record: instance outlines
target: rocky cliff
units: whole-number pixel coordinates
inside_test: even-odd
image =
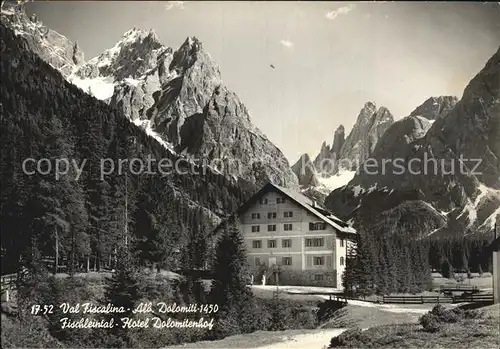
[[[451,111],[458,102],[458,98],[454,96],[441,96],[437,97],[432,97],[426,100],[422,105],[418,106],[415,110],[410,113],[410,116],[421,116],[429,120],[436,120],[445,116]]]
[[[394,118],[387,108],[383,107],[376,109],[376,105],[372,102],[367,102],[359,114],[356,122],[352,130],[346,140],[341,150],[339,159],[342,160],[342,166],[346,166],[350,170],[356,170],[360,164],[370,157],[377,143],[380,138],[394,121]]]
[[[268,181],[289,187],[297,187],[298,182],[282,152],[258,129],[253,125],[247,109],[235,93],[224,87],[218,66],[205,51],[201,42],[195,37],[187,39],[177,51],[165,49],[159,59],[157,67],[146,72],[135,84],[123,83],[117,85],[109,103],[122,109],[135,122],[152,130],[176,152],[185,152],[196,159],[207,160],[230,178],[241,178],[261,185]]]
[[[296,163],[292,166],[292,170],[298,178],[299,184],[301,187],[305,188],[317,186],[319,183],[316,174],[315,167],[310,158],[308,154],[303,154]]]
[[[315,168],[322,176],[326,177],[330,176],[334,174],[338,171],[338,166],[337,166],[340,155],[341,150],[345,142],[345,130],[343,125],[340,125],[337,129],[334,134],[334,138],[331,147],[324,142],[323,143],[320,152],[315,159],[313,163]]]
[[[352,179],[357,168],[361,164],[372,155],[377,144],[384,134],[394,121],[393,117],[387,108],[383,107],[377,108],[374,102],[366,102],[358,115],[357,120],[347,138],[345,138],[345,129],[343,125],[339,126],[334,133],[333,142],[330,146],[325,142],[322,143],[320,151],[312,163],[308,167],[316,176],[304,175],[299,177],[303,193],[323,201],[330,192],[345,185]],[[304,165],[303,156],[295,166],[300,162]]]
[[[28,16],[25,11],[24,4],[6,3],[2,3],[1,14],[1,21],[9,27],[14,30],[15,34],[24,38],[32,51],[39,55],[42,59],[61,72],[63,76],[68,77],[74,69],[76,67],[84,62],[84,55],[77,43],[71,41],[63,35],[43,25],[36,15]]]

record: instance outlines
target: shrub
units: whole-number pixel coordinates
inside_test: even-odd
[[[464,309],[463,309],[459,307],[455,307],[455,308],[450,309],[450,313],[451,312],[457,315],[460,319],[464,319],[465,317],[465,313]]]
[[[429,332],[436,332],[441,328],[443,323],[455,323],[465,319],[478,319],[481,315],[478,311],[472,310],[464,310],[461,308],[446,309],[441,305],[436,305],[431,311],[424,315],[418,320],[423,327],[424,331]]]
[[[425,314],[419,319],[419,323],[423,326],[423,331],[433,333],[439,331],[441,327],[441,324],[438,317],[430,312],[426,314]]]
[[[303,308],[299,309],[292,309],[291,313],[293,321],[291,324],[293,324],[294,328],[313,329],[317,327],[318,323],[317,319],[316,312]]]
[[[454,309],[450,309],[452,310],[447,310],[442,313],[438,318],[439,321],[445,323],[453,323],[457,322],[461,320],[461,314],[463,317],[463,311],[462,313],[454,311],[456,310]]]
[[[358,328],[354,328],[356,329],[351,329],[346,331],[342,333],[338,336],[332,338],[330,344],[329,348],[333,348],[337,347],[346,346],[354,348],[364,348],[369,347],[372,340],[365,332]]]
[[[444,306],[440,305],[437,305],[433,307],[433,308],[430,312],[430,313],[439,317],[440,316],[446,311],[446,308]]]
[[[482,317],[482,313],[476,310],[472,310],[471,309],[463,311],[463,318],[466,319],[477,319]],[[458,309],[460,308],[455,308]],[[460,309],[462,310],[461,307]]]
[[[279,298],[278,300],[274,299],[261,299],[256,299],[258,307],[260,310],[258,317],[262,320],[260,326],[255,330],[265,330],[270,331],[282,329],[284,328],[281,326],[276,326],[277,316],[283,317],[278,321],[286,324],[286,329],[312,329],[317,327],[318,323],[316,313],[317,309],[312,306],[301,304],[291,300]],[[277,313],[277,306],[281,309]]]

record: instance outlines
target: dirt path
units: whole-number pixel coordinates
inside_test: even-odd
[[[332,338],[333,337],[337,336],[346,329],[331,329],[318,332],[313,332],[315,333],[297,335],[288,340],[277,343],[261,346],[254,349],[308,349],[306,348],[315,349],[323,349],[328,347]]]
[[[348,304],[360,306],[377,308],[383,310],[396,313],[405,313],[424,314],[431,310],[434,305],[432,304],[427,304],[420,307],[410,308],[403,305],[395,304],[376,304],[368,302],[353,300],[347,300]]]

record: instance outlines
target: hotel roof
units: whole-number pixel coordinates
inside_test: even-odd
[[[348,224],[328,211],[326,208],[302,194],[296,191],[270,183],[268,183],[258,191],[246,202],[237,210],[238,215],[245,212],[248,208],[262,197],[266,193],[273,191],[283,194],[302,207],[340,232],[347,234],[356,234],[356,230]],[[220,225],[215,229],[218,230]]]

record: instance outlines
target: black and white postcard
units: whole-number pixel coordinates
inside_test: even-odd
[[[0,115],[1,348],[204,348],[223,349],[438,348],[500,348],[500,2],[134,1],[2,1],[0,21]]]

